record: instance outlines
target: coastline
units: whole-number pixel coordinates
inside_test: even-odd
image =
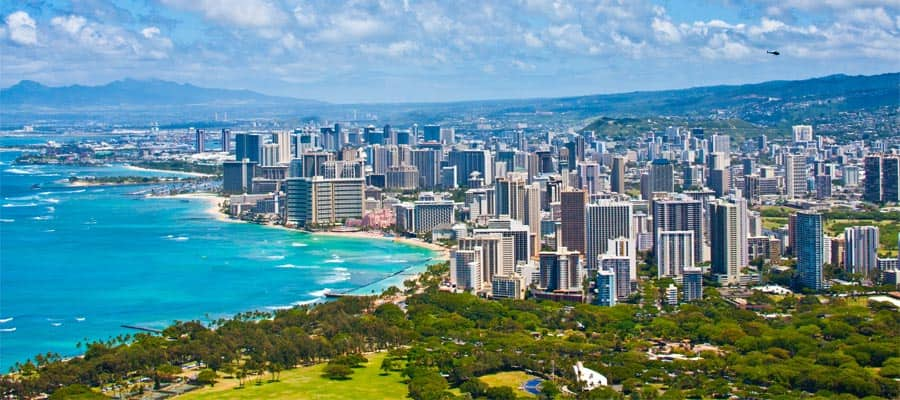
[[[439,262],[450,261],[450,250],[446,247],[412,238],[400,237],[387,237],[380,231],[332,231],[310,232],[287,227],[279,224],[257,224],[264,227],[285,230],[299,234],[309,235],[313,237],[326,237],[389,241],[415,247],[427,249],[437,254],[430,260]],[[221,222],[238,223],[250,223],[250,222],[232,218],[221,210],[221,205],[229,199],[216,193],[202,192],[195,192],[171,195],[151,196],[151,198],[186,199],[204,201],[207,206],[204,211],[212,217]],[[386,284],[395,280],[400,276],[404,276],[410,279],[418,279],[430,263],[425,265],[412,266],[380,281],[374,282],[345,291],[345,293],[354,294],[364,289],[373,287],[381,283]],[[378,295],[389,287],[398,285],[394,284],[380,288]]]
[[[180,174],[188,176],[197,177],[214,177],[214,175],[194,172],[172,170],[156,169],[147,168],[130,165],[121,165],[125,169],[146,172],[151,172],[171,174]]]

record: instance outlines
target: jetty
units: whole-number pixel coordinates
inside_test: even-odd
[[[121,325],[122,328],[130,329],[145,332],[153,333],[158,334],[162,334],[162,330],[152,328],[136,326],[132,325]]]

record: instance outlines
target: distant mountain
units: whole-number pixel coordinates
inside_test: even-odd
[[[125,79],[98,86],[87,86],[77,85],[58,87],[49,87],[33,81],[24,80],[6,89],[0,89],[0,103],[4,108],[35,109],[91,109],[117,107],[132,109],[181,107],[186,106],[260,106],[273,105],[284,106],[321,105],[325,103],[310,100],[270,96],[247,90],[212,89],[160,80],[143,80]]]

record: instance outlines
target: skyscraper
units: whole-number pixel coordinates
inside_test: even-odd
[[[329,179],[320,176],[291,178],[286,179],[286,213],[285,218],[287,225],[302,226],[326,224],[335,224],[351,218],[361,218],[363,210],[365,182],[364,178],[351,178]]]
[[[204,130],[197,128],[199,129],[195,129],[195,147],[196,153],[201,153],[205,151],[205,134]]]
[[[479,245],[470,250],[455,249],[451,251],[450,264],[452,282],[456,284],[458,289],[477,291],[481,290],[484,282],[482,275],[482,249]]]
[[[882,191],[882,202],[887,203],[895,203],[900,201],[900,190],[898,190],[898,185],[900,185],[900,158],[894,156],[882,158],[882,175],[881,179]]]
[[[694,250],[693,255],[695,265],[703,262],[703,203],[698,200],[662,200],[653,202],[653,237],[656,238],[661,231],[690,231],[694,232]],[[654,243],[654,254],[656,254],[658,243]]]
[[[806,194],[807,180],[806,155],[785,154],[784,158],[785,172],[785,178],[786,198],[793,199],[801,197]]]
[[[615,271],[612,269],[604,269],[597,272],[595,282],[596,294],[594,300],[594,304],[601,306],[613,306],[617,304],[616,287],[616,280]]]
[[[260,160],[261,136],[254,134],[242,134],[240,133],[235,135],[235,158],[239,161],[244,159],[248,159],[253,162],[259,162]]]
[[[585,211],[586,193],[581,190],[573,190],[560,193],[561,226],[562,234],[562,245],[571,250],[585,255]]]
[[[584,213],[585,217],[585,237],[586,241],[585,256],[588,271],[595,272],[598,268],[598,256],[607,252],[609,239],[623,238],[627,239],[633,248],[635,244],[634,237],[634,231],[632,227],[632,204],[627,202],[615,202],[606,200],[598,203],[586,205]],[[631,255],[635,253],[632,247]],[[565,233],[563,237],[565,241]]]
[[[613,271],[615,279],[615,294],[618,300],[626,300],[631,294],[631,280],[629,276],[630,265],[631,261],[629,257],[601,255],[600,258],[599,271]]]
[[[813,130],[812,126],[808,125],[795,125],[792,127],[793,139],[794,143],[807,143],[813,141]]]
[[[659,244],[658,251],[656,255],[659,277],[679,277],[683,275],[685,268],[689,268],[694,266],[694,231],[660,231],[656,240]]]
[[[797,249],[794,251],[797,256],[797,270],[799,274],[800,283],[802,287],[818,291],[823,289],[823,281],[822,266],[824,262],[823,255],[823,220],[821,214],[809,212],[798,212],[796,215],[796,221]]]
[[[733,284],[738,283],[741,268],[746,266],[741,264],[742,252],[746,252],[746,243],[740,244],[740,233],[742,225],[737,205],[720,200],[709,205],[710,215],[710,234],[712,263],[711,268],[714,273],[724,277],[726,282]]]
[[[441,142],[441,127],[438,125],[425,125],[423,128],[424,142]]]
[[[873,278],[872,273],[877,265],[877,251],[879,243],[879,228],[874,226],[853,226],[844,229],[844,263],[845,267],[849,272],[859,274],[866,279]]]
[[[231,130],[226,128],[221,130],[221,135],[220,139],[221,149],[222,152],[226,153],[230,152]]]
[[[245,159],[240,161],[227,161],[223,162],[223,192],[230,194],[237,194],[248,193],[252,191],[252,184],[256,163]]]
[[[702,269],[697,267],[686,267],[683,272],[683,292],[682,297],[684,302],[689,302],[702,299]]]
[[[878,155],[864,157],[864,186],[863,199],[870,202],[877,203],[881,202],[882,198],[882,183],[881,179],[882,175],[882,158]]]
[[[651,192],[674,192],[674,168],[671,162],[666,159],[657,159],[652,162],[650,170],[651,188]]]
[[[613,157],[611,176],[611,191],[622,194],[625,194],[625,173],[626,159],[621,156]]]
[[[448,153],[448,162],[449,166],[455,166],[457,170],[457,185],[466,185],[472,172],[478,172],[486,183],[493,181],[493,165],[491,152],[486,150],[474,150],[470,149],[460,150],[454,149]]]
[[[575,251],[571,251],[563,246],[552,252],[541,252],[539,265],[540,271],[540,287],[548,291],[579,291],[583,288],[581,280],[583,276],[579,253]]]

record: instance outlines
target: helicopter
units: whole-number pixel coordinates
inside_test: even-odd
[[[776,56],[780,55],[780,52],[778,51],[767,51],[767,54],[771,54]]]

